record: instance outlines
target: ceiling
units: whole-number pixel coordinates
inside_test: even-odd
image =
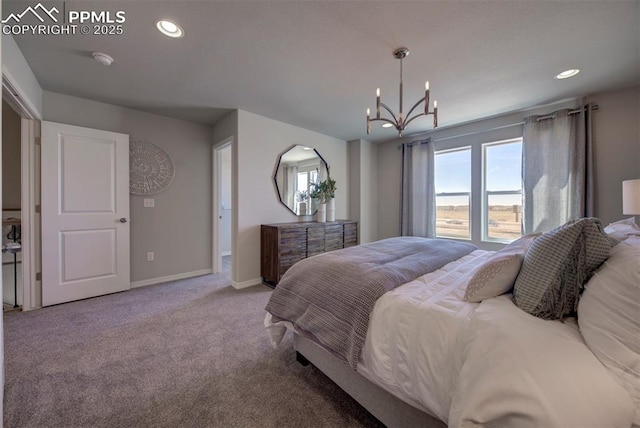
[[[399,61],[393,58],[392,51],[401,46],[410,47],[410,54],[404,61],[405,109],[423,96],[425,79],[430,81],[432,99],[437,99],[441,127],[507,112],[640,84],[640,2],[636,1],[314,1],[94,1],[45,2],[46,6],[58,4],[66,10],[123,11],[127,14],[122,35],[19,35],[13,36],[43,89],[211,125],[233,109],[239,109],[346,140],[362,138],[375,142],[395,138],[396,132],[372,123],[372,135],[366,136],[365,108],[375,108],[375,89],[381,87],[382,101],[398,111]],[[170,18],[184,27],[185,37],[170,40],[155,29],[154,22],[160,18]],[[3,18],[38,1],[2,1]],[[405,136],[432,128],[431,119],[420,118],[410,124]],[[91,58],[93,50],[110,54],[116,61],[107,68]],[[578,76],[565,80],[553,79],[556,74],[571,67],[583,70]]]
[[[310,159],[318,159],[319,163],[318,154],[312,149],[301,145],[297,145],[285,151],[287,152],[282,153],[280,161],[290,163],[295,163]]]

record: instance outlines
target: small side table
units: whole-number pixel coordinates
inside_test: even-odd
[[[2,250],[4,252],[13,254],[14,258],[14,308],[18,308],[17,299],[17,253],[21,251],[21,219],[9,218],[7,219],[3,219],[2,226],[11,226],[11,231],[7,235],[7,239],[9,240]]]

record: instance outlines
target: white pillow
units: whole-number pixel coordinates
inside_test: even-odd
[[[585,341],[597,358],[614,374],[617,381],[626,389],[636,405],[634,423],[640,425],[640,237],[633,236],[613,247],[609,258],[588,282],[578,305],[578,322]]]
[[[464,300],[470,302],[478,302],[504,294],[511,290],[521,268],[525,253],[533,241],[540,234],[531,234],[522,237],[511,243],[488,258],[483,264],[473,271],[467,284]]]
[[[636,248],[640,249],[640,235],[635,235],[637,236],[632,235],[628,237],[624,242]]]
[[[451,404],[448,424],[452,427],[503,427],[584,428],[629,428],[634,414],[634,404],[626,391],[585,345],[573,317],[561,322],[557,320],[544,320],[530,315],[515,306],[509,295],[483,301],[478,305],[466,329],[460,358],[464,361],[458,373],[458,381],[451,395]]]
[[[619,241],[623,241],[630,236],[640,236],[640,228],[635,222],[635,220],[632,216],[631,218],[618,221],[610,224],[604,228],[605,232],[611,237]]]

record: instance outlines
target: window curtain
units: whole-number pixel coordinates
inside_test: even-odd
[[[283,188],[284,194],[285,204],[293,209],[296,205],[297,179],[297,174],[298,168],[294,165],[288,165],[284,164],[283,167]]]
[[[525,118],[523,137],[523,153],[522,166],[524,197],[523,233],[546,232],[567,222],[572,219],[593,215],[593,184],[594,168],[592,150],[593,139],[592,132],[592,104],[587,104],[574,113],[569,110],[561,110],[547,116],[532,116]]]
[[[434,178],[434,147],[430,140],[426,140],[415,143],[403,144],[402,149],[402,176],[401,231],[403,236],[435,237],[435,201]]]

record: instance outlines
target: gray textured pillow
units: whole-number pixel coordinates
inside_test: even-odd
[[[580,293],[584,284],[598,267],[608,258],[611,245],[609,238],[603,229],[599,219],[593,218],[583,218],[566,224],[542,235],[534,241],[525,256],[522,267],[514,286],[514,301],[517,306],[534,316],[546,319],[561,319],[576,312]]]

